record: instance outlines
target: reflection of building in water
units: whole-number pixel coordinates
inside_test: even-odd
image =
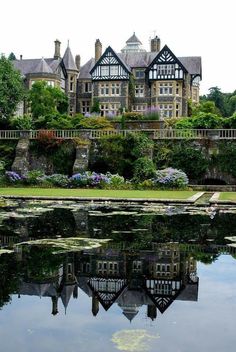
[[[51,277],[41,282],[33,280],[29,272],[27,278],[22,283],[19,292],[21,294],[33,295],[51,297],[52,301],[52,314],[58,314],[58,300],[60,298],[66,310],[72,296],[78,298],[78,288],[84,291],[92,300],[92,305],[91,309],[94,316],[98,314],[100,304],[106,311],[115,303],[120,307],[125,317],[131,321],[138,313],[141,306],[147,306],[147,317],[153,320],[157,317],[157,311],[164,313],[167,308],[172,304],[174,300],[182,300],[197,301],[198,295],[198,279],[196,275],[196,262],[191,256],[186,253],[181,251],[178,243],[170,243],[168,244],[153,244],[152,250],[129,251],[123,250],[119,250],[109,247],[85,251],[81,254],[68,255],[66,259],[56,272],[51,273]]]

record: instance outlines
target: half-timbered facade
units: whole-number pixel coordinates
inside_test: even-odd
[[[101,115],[116,115],[123,110],[142,112],[146,111],[150,107],[155,107],[160,110],[160,115],[165,118],[186,116],[188,112],[187,107],[190,99],[196,104],[199,100],[199,83],[201,79],[201,57],[178,57],[165,45],[161,50],[160,45],[160,40],[157,36],[151,40],[151,51],[147,52],[142,48],[142,44],[134,33],[127,41],[125,46],[121,51],[121,53],[117,53],[109,46],[104,53],[96,56],[96,60],[92,59],[85,64],[81,69],[78,81],[78,111],[84,113],[89,113],[92,105],[95,99],[99,101]],[[90,95],[85,97],[82,88],[83,82],[90,83]]]

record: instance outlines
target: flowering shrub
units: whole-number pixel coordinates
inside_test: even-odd
[[[147,108],[144,113],[144,118],[147,120],[159,120],[160,118],[160,111],[159,107],[152,106],[148,108]]]
[[[27,173],[24,178],[24,183],[31,185],[37,185],[41,184],[42,180],[43,176],[44,178],[44,173],[42,171],[38,170],[32,170]]]
[[[124,177],[119,175],[120,174],[112,174],[109,172],[108,171],[106,175],[110,182],[108,183],[113,186],[115,186],[113,187],[119,186],[125,183],[125,181]]]
[[[54,175],[45,176],[41,178],[42,182],[46,182],[45,181],[53,185],[53,186],[67,188],[69,184],[69,179],[66,175],[60,174],[52,174]]]
[[[93,186],[97,186],[100,187],[106,184],[108,184],[110,183],[110,179],[107,175],[101,174],[94,172],[86,172],[82,173],[78,173],[74,175],[70,178],[70,185],[73,187]]]
[[[155,176],[152,180],[154,185],[165,188],[183,188],[187,186],[188,184],[188,178],[186,174],[182,171],[177,169],[169,168],[168,168],[161,170],[157,170]]]
[[[5,174],[6,180],[11,183],[15,183],[21,181],[22,181],[22,177],[17,173],[13,171],[6,171]]]

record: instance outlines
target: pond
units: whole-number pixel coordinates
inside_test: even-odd
[[[141,351],[184,352],[235,351],[236,337],[235,331],[236,319],[236,207],[211,207],[180,205],[165,205],[104,204],[44,201],[0,201],[0,331],[1,351],[8,352],[55,352],[83,352]]]

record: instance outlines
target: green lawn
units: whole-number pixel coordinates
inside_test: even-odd
[[[219,198],[219,200],[223,200],[236,201],[236,192],[221,192]]]
[[[48,189],[38,188],[0,188],[0,196],[39,196],[62,197],[95,197],[134,198],[146,198],[169,199],[186,199],[192,196],[198,192],[192,191],[164,191],[142,190],[111,190],[89,189],[72,189],[52,188]]]

